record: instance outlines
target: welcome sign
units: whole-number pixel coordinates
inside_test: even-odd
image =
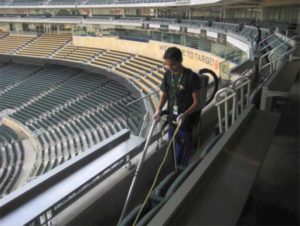
[[[208,57],[206,52],[199,52],[183,49],[182,48],[183,47],[178,47],[181,48],[183,54],[184,61],[185,63],[187,59],[190,61],[197,61],[202,64],[204,63],[205,64],[215,71],[218,71],[220,67],[220,63],[224,61],[225,60],[218,59],[217,60],[215,56],[213,57],[209,56]],[[163,54],[169,46],[164,45],[160,45],[159,47],[163,56]]]

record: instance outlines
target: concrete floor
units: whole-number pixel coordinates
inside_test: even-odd
[[[291,99],[286,105],[281,108],[282,114],[279,124],[271,143],[263,164],[257,177],[246,205],[240,218],[238,225],[299,225],[299,202],[299,154],[300,150],[299,135],[299,130],[300,124],[299,120],[300,92],[300,82],[299,75],[291,91]]]

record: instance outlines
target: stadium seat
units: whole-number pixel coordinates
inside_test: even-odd
[[[71,41],[72,37],[70,34],[54,34],[49,33],[39,37],[28,45],[22,49],[16,54],[21,55],[27,56],[42,57],[48,57],[60,48],[64,46],[67,43]]]

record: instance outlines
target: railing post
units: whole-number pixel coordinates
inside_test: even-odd
[[[223,88],[216,93],[215,98],[215,106],[217,107],[218,117],[219,123],[218,121],[219,127],[219,132],[221,133],[225,131],[225,133],[234,122],[236,117],[236,93],[233,89],[229,88]],[[225,130],[223,130],[223,123],[221,107],[223,104],[224,106],[224,114]],[[228,104],[231,99],[232,101],[232,105],[229,111],[229,107]],[[231,114],[231,123],[229,124],[228,120],[230,112]]]
[[[236,116],[243,112],[242,111],[246,109],[250,102],[250,95],[251,89],[250,91],[251,86],[250,83],[251,83],[249,78],[245,77],[241,77],[239,78],[233,82],[233,90],[236,92],[237,96],[237,101],[236,106],[237,104],[236,111]],[[239,108],[240,106],[240,110],[239,112]],[[246,97],[246,101],[245,99]]]

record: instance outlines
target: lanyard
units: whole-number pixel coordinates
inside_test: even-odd
[[[174,91],[175,95],[174,97],[175,99],[175,105],[177,105],[177,96],[180,85],[183,75],[183,73],[181,73],[180,78],[179,78],[177,86],[176,85],[174,79],[174,75],[173,72],[171,78],[172,76],[172,82],[173,88],[175,92]]]

